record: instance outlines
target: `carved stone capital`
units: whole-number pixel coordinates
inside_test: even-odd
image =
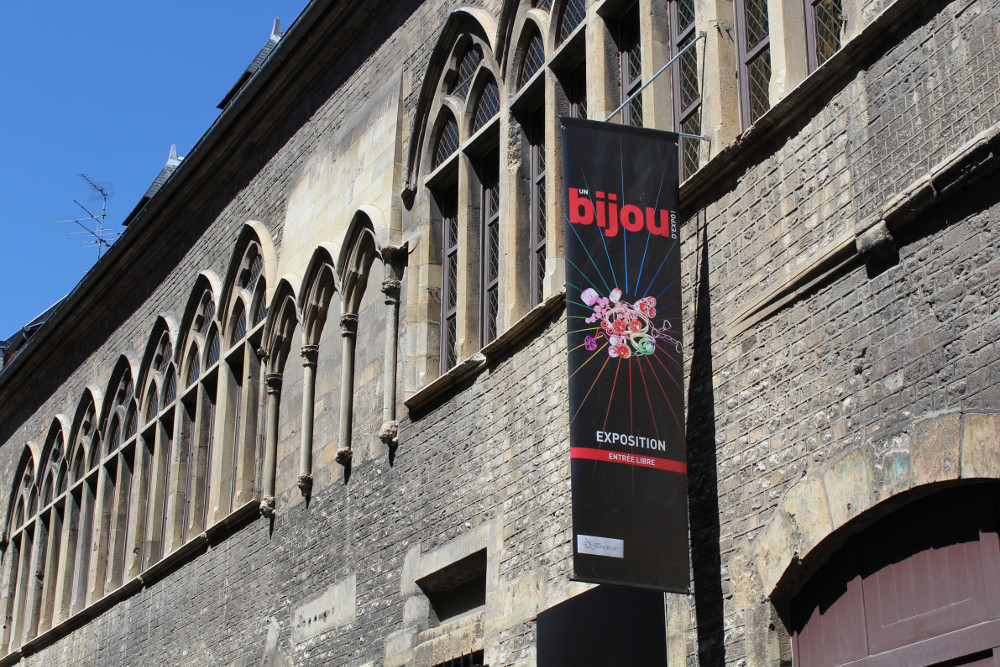
[[[264,363],[269,359],[269,355],[267,351],[262,347],[258,347],[255,352],[257,357],[260,362]]]
[[[282,373],[269,373],[266,377],[267,394],[275,394],[280,393],[282,382]]]
[[[398,445],[398,421],[387,421],[382,424],[379,433],[379,438],[388,448],[395,449]]]
[[[273,518],[275,515],[275,498],[272,496],[264,496],[260,502],[259,509],[261,515],[267,518]]]
[[[341,465],[345,467],[350,465],[352,460],[352,450],[347,447],[342,447],[337,450],[336,455],[336,462]]]
[[[297,484],[303,496],[307,498],[310,497],[313,484],[313,479],[311,475],[308,474],[298,475]]]
[[[314,344],[303,345],[300,353],[303,359],[303,366],[316,368],[319,346]]]
[[[388,304],[398,303],[401,289],[401,281],[393,279],[388,279],[382,282],[382,292],[386,295],[385,302]]]
[[[358,323],[358,315],[353,313],[345,313],[340,316],[340,324],[343,337],[344,336],[350,336],[352,337],[356,335]]]

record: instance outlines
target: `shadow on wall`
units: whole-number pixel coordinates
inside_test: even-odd
[[[712,387],[713,374],[710,281],[707,223],[703,221],[701,233],[701,258],[696,287],[697,308],[693,327],[691,372],[689,389],[687,426],[688,494],[694,593],[698,643],[698,663],[704,667],[721,667],[725,662],[720,537],[714,398]]]

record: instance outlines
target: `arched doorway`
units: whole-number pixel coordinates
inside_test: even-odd
[[[806,667],[849,665],[871,667],[913,665],[927,666],[988,665],[1000,666],[1000,544],[997,519],[1000,512],[1000,483],[982,483],[943,489],[905,505],[849,539],[792,600],[789,610],[795,666]]]

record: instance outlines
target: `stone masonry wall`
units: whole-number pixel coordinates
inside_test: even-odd
[[[694,307],[686,332],[694,332],[688,423],[694,594],[687,644],[690,664],[758,664],[745,638],[762,620],[751,615],[770,590],[734,591],[733,555],[752,546],[790,486],[853,450],[871,451],[875,460],[908,448],[915,421],[937,410],[1000,408],[994,331],[1000,326],[994,299],[998,275],[996,223],[1000,210],[995,192],[967,192],[943,202],[898,235],[900,262],[871,278],[860,260],[834,273],[755,326],[733,335],[725,329],[735,316],[854,233],[855,227],[979,132],[1000,121],[1000,2],[931,3],[898,27],[895,40],[857,66],[865,69],[822,95],[814,115],[791,119],[774,147],[746,157],[746,165],[724,189],[708,197],[701,213],[685,222],[685,299]]]

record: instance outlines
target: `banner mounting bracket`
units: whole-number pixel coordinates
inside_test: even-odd
[[[661,74],[689,49],[693,47],[699,40],[706,38],[706,34],[703,30],[690,43],[686,45],[655,73],[648,81],[644,82],[641,87],[623,101],[621,105],[614,110],[604,121],[609,122],[616,115],[637,96]],[[675,132],[678,136],[710,141],[710,138],[704,135],[697,135],[679,132]]]

